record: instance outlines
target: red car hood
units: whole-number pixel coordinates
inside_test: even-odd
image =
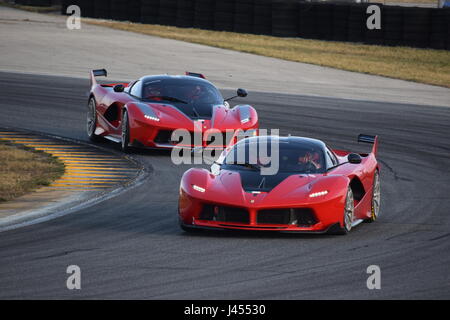
[[[190,118],[185,114],[174,106],[169,104],[155,103],[147,103],[153,109],[160,120],[160,125],[170,128],[183,128],[189,131],[195,131],[200,130],[205,131],[214,128],[224,132],[227,129],[234,130],[242,128],[240,120],[239,110],[235,109],[229,109],[222,105],[214,106],[211,119],[203,119],[199,120]]]

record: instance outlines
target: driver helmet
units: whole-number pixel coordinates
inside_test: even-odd
[[[318,152],[312,151],[314,152],[308,151],[304,154],[304,155],[299,157],[298,160],[298,164],[300,165],[304,165],[310,163],[314,165],[317,169],[320,169],[322,166],[320,162],[320,156]]]

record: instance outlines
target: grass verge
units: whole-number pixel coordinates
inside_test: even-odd
[[[169,26],[153,25],[105,20],[83,19],[86,23],[155,36],[239,51],[292,61],[306,63],[351,71],[388,77],[441,86],[450,88],[450,51],[445,50],[423,49],[404,47],[392,47],[330,41],[312,40],[297,38],[282,38],[267,36],[205,30],[189,28],[180,28]]]
[[[11,200],[22,195],[30,192],[42,186],[46,186],[63,175],[64,171],[64,164],[56,158],[46,153],[22,146],[10,144],[4,141],[0,141],[0,202]]]

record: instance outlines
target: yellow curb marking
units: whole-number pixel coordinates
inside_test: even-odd
[[[58,156],[58,158],[66,160],[78,160],[95,161],[114,161],[112,162],[119,161],[123,161],[122,159],[108,158],[98,158],[80,157],[74,157],[62,156],[64,157]]]
[[[79,170],[96,169],[106,171],[134,171],[134,170],[129,168],[115,167],[106,167],[96,166],[78,165],[69,165],[65,167],[68,169]]]
[[[95,151],[89,150],[84,146],[65,144],[60,143],[62,142],[55,143],[49,139],[34,137],[31,135],[20,135],[14,132],[0,131],[0,140],[6,140],[42,151],[48,153],[62,161],[66,169],[64,175],[45,188],[55,190],[79,190],[84,191],[94,189],[103,189],[127,180],[135,169],[129,167],[125,159],[106,154],[96,154]]]
[[[126,175],[109,175],[101,174],[83,173],[68,173],[67,176],[71,176],[86,177],[124,177],[122,178],[129,177]]]
[[[108,181],[115,182],[123,180],[122,178],[96,178],[88,177],[90,178],[81,177],[77,177],[67,176],[69,177],[61,178],[60,181],[99,181]]]

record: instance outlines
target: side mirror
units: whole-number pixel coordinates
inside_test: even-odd
[[[211,166],[210,170],[213,175],[217,176],[220,172],[220,164],[216,162],[214,162]]]
[[[241,88],[237,89],[237,96],[242,97],[246,97],[248,94],[246,90]]]
[[[218,175],[220,172],[220,168],[223,163],[225,158],[227,154],[227,149],[223,150],[219,157],[215,160],[211,166],[210,170],[213,175]]]
[[[233,99],[237,97],[246,97],[248,94],[246,90],[241,88],[237,89],[237,95],[226,99],[223,101],[226,102]]]
[[[355,153],[350,153],[347,157],[349,163],[354,164],[358,164],[362,162],[362,159],[360,155]]]
[[[113,87],[114,92],[123,92],[124,90],[124,85],[122,84],[118,84]]]

